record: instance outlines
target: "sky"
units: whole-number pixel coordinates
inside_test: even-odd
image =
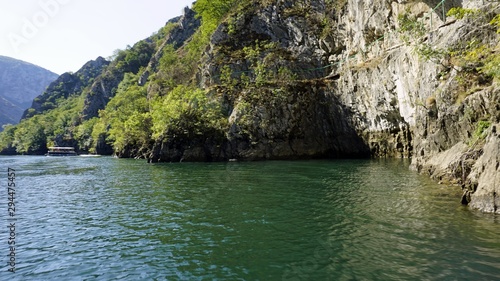
[[[6,56],[25,61],[42,67],[59,74],[70,71],[75,73],[87,62],[101,56],[105,58],[111,56],[115,50],[122,49],[148,37],[165,25],[168,20],[183,14],[184,7],[191,7],[194,0],[26,0],[0,0],[0,55]]]

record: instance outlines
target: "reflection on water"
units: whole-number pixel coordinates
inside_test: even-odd
[[[17,169],[18,232],[17,273],[9,276],[6,266],[0,276],[17,280],[155,280],[390,280],[394,279],[413,280],[495,280],[500,273],[500,231],[498,216],[477,213],[459,205],[460,191],[456,188],[441,186],[409,171],[405,161],[372,161],[366,160],[224,163],[182,163],[149,165],[142,161],[106,158],[1,157],[0,168],[6,170],[8,166]]]

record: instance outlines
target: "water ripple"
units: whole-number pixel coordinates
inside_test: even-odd
[[[406,163],[399,161],[368,161],[362,160],[237,163],[185,163],[148,165],[141,161],[106,158],[77,158],[11,157],[1,158],[0,167],[6,171],[7,163],[18,170],[18,235],[18,273],[10,275],[0,272],[0,281],[6,276],[12,280],[366,280],[495,280],[500,270],[500,232],[498,217],[476,213],[458,205],[460,191],[449,187],[439,186],[409,171]]]

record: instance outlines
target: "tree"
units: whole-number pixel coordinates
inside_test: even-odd
[[[46,141],[46,135],[44,131],[44,126],[40,123],[39,116],[32,117],[21,124],[23,125],[16,129],[14,135],[13,146],[15,146],[17,152],[23,154],[27,153],[32,154],[41,154],[45,152],[47,148]]]

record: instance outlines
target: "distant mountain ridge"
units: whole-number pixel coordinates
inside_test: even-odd
[[[0,131],[3,130],[2,126],[6,124],[14,124],[18,123],[24,111],[29,108],[34,98],[42,93],[49,84],[56,79],[59,75],[43,68],[30,63],[4,56],[0,56]]]

